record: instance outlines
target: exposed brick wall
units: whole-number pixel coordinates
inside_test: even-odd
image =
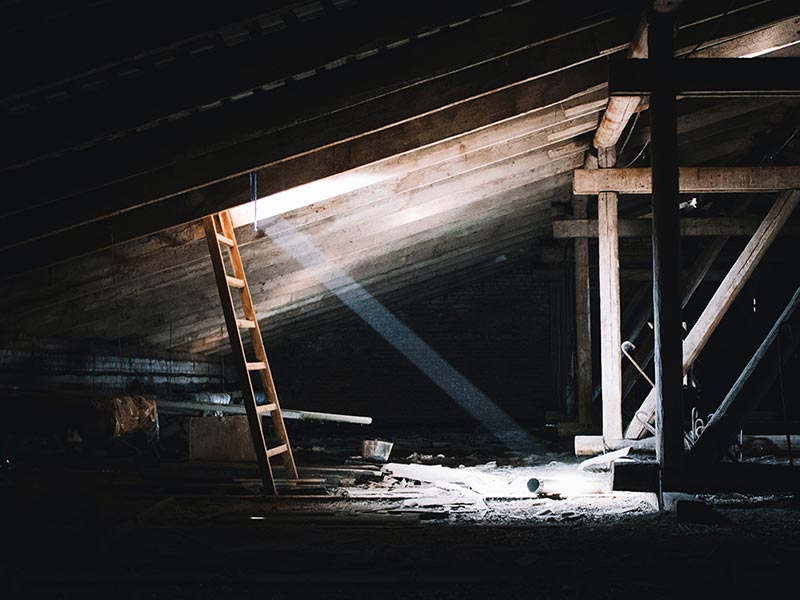
[[[525,264],[507,268],[494,277],[464,284],[458,288],[433,298],[387,307],[432,349],[514,418],[526,424],[540,423],[550,399],[552,383],[551,370],[550,281],[537,281]],[[378,423],[413,422],[430,424],[445,421],[469,425],[475,422],[420,371],[366,324],[359,320],[327,328],[314,338],[299,339],[269,350],[279,392],[285,406],[314,410],[371,415]]]

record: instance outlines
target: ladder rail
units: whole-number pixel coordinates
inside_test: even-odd
[[[264,391],[266,404],[274,404],[276,408],[271,412],[272,422],[278,436],[287,446],[287,451],[281,457],[289,478],[298,478],[298,474],[279,402],[277,393],[256,314],[235,233],[231,216],[228,210],[219,214],[222,227],[222,234],[235,243],[229,249],[234,276],[243,281],[244,285],[240,292],[246,319],[255,323],[255,327],[249,329],[255,355],[258,361],[264,363],[266,368],[259,370]]]
[[[203,218],[203,224],[208,244],[216,282],[221,301],[225,323],[233,352],[236,358],[239,378],[241,382],[244,402],[251,436],[265,492],[275,494],[276,488],[269,459],[262,423],[257,411],[254,392],[247,367],[243,341],[238,327],[231,290],[228,284],[223,255],[217,235],[214,215]]]

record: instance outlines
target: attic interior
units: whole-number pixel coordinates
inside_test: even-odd
[[[0,87],[0,221],[0,490],[4,597],[329,597],[441,598],[674,596],[689,589],[759,594],[793,584],[791,565],[800,557],[797,465],[800,430],[798,336],[800,202],[800,6],[789,0],[510,1],[245,0],[209,3],[108,0],[2,0],[3,83]]]

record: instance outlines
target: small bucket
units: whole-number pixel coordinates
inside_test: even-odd
[[[385,462],[388,460],[393,444],[392,442],[377,440],[363,440],[362,443],[361,456],[366,460],[378,462]]]

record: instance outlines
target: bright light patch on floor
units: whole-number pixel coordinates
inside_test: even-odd
[[[610,491],[602,478],[579,472],[565,470],[562,472],[555,472],[541,477],[540,480],[541,485],[540,490],[542,494],[555,494],[564,497],[569,497],[598,494]]]
[[[373,173],[348,172],[314,181],[260,198],[255,201],[244,204],[230,210],[235,227],[249,224],[292,211],[313,204],[326,201],[376,183],[386,177]]]

